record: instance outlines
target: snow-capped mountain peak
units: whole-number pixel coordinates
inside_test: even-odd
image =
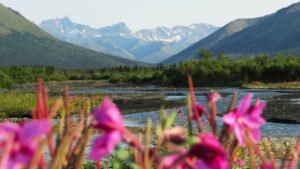
[[[40,27],[57,38],[72,43],[97,51],[119,56],[130,58],[153,63],[163,60],[205,37],[218,29],[218,28],[211,25],[202,23],[198,24],[192,24],[188,26],[163,27],[159,27],[151,29],[144,29],[137,31],[130,30],[126,24],[122,22],[112,25],[100,28],[93,28],[87,25],[80,24],[73,22],[68,16],[61,18],[51,19],[44,21],[40,24]]]

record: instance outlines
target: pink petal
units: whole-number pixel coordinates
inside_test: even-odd
[[[19,133],[21,129],[20,126],[14,123],[9,122],[5,122],[0,125],[0,130],[2,130],[4,132],[13,133],[11,132],[15,133]]]
[[[251,100],[253,95],[251,94],[247,94],[247,96],[246,94],[240,102],[238,106],[238,110],[237,110],[239,114],[243,114],[247,113],[248,110],[251,105]]]
[[[260,117],[255,117],[251,116],[249,117],[243,118],[243,122],[247,127],[252,129],[255,128],[260,128],[261,126],[261,125],[265,124],[265,120],[264,119]]]
[[[236,124],[234,128],[235,134],[237,139],[242,146],[246,146],[245,141],[246,137],[246,133],[245,132],[242,128],[241,126]]]
[[[211,169],[211,167],[206,164],[203,160],[197,160],[195,163],[195,169]]]
[[[260,102],[260,103],[256,105],[258,106],[255,106],[253,110],[251,112],[252,115],[256,116],[260,116],[261,115],[263,111],[266,106],[266,103],[264,102]]]
[[[49,133],[51,129],[51,125],[49,121],[47,120],[36,120],[29,122],[25,123],[23,127],[22,126],[22,131],[21,135],[22,141],[29,142],[30,142],[39,137],[45,136]]]
[[[171,154],[166,156],[161,159],[163,160],[161,160],[158,168],[164,169],[168,169],[173,166],[174,163],[187,152],[184,149],[174,154]],[[177,164],[176,169],[182,169],[186,168],[183,162],[185,161],[182,160],[181,162]]]
[[[222,118],[224,123],[228,125],[233,126],[235,124],[237,119],[237,115],[233,112],[231,113],[229,113],[223,116],[223,118]]]
[[[259,143],[261,139],[260,129],[252,129],[250,135],[250,139],[255,143]]]
[[[221,96],[219,93],[215,92],[210,92],[207,97],[208,101],[213,102],[218,102],[216,101],[220,100]]]
[[[96,128],[101,128],[99,129],[107,130],[113,126],[123,126],[123,122],[121,113],[120,111],[114,103],[107,97],[105,97],[100,107],[92,111],[92,115],[95,117],[97,124],[96,123]]]
[[[94,143],[92,147],[89,155],[89,159],[94,160],[100,160],[107,155],[111,153],[112,153],[116,146],[121,140],[122,139],[122,135],[121,133],[117,131],[113,131],[113,132],[104,133],[104,134],[95,139]]]

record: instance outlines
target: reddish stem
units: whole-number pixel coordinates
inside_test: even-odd
[[[195,113],[196,119],[196,120],[198,127],[199,132],[201,132],[202,128],[202,124],[200,118],[198,109],[196,107],[196,100],[194,88],[193,83],[192,77],[189,74],[188,79],[190,92],[192,104],[192,108]]]
[[[48,110],[49,112],[48,107],[48,92],[46,87],[43,88],[43,93],[44,107],[44,111],[43,118],[49,118],[49,115],[47,114],[49,114]]]
[[[43,117],[44,108],[43,95],[43,81],[40,79],[38,83],[38,91],[37,106],[37,118],[40,119]]]
[[[97,169],[101,169],[101,161],[99,159],[96,164]]]

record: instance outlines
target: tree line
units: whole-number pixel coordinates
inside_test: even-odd
[[[279,55],[272,57],[264,55],[249,57],[241,57],[238,59],[234,59],[223,54],[215,56],[208,50],[201,50],[200,55],[202,57],[195,59],[186,61],[178,64],[168,65],[158,65],[151,67],[131,66],[122,66],[110,68],[83,70],[66,70],[60,69],[50,66],[12,66],[0,68],[0,88],[8,88],[15,84],[20,84],[24,83],[35,82],[40,78],[47,82],[52,81],[81,80],[108,80],[112,83],[118,83],[122,82],[138,84],[155,84],[163,86],[187,86],[187,75],[191,75],[193,77],[196,86],[239,86],[243,84],[258,81],[267,83],[270,82],[281,82],[296,81],[300,80],[300,58],[296,56],[291,56]]]

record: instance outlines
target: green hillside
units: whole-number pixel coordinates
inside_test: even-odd
[[[80,68],[97,68],[124,65],[144,65],[141,63],[108,55],[99,53],[60,41],[40,29],[17,12],[0,4],[0,66],[15,65],[49,65],[61,68],[69,68],[73,69]]]
[[[184,50],[162,62],[165,64],[178,63],[193,58],[198,57],[200,49],[210,49],[214,54],[222,53],[234,57],[250,56],[262,54],[266,54],[273,56],[278,54],[295,55],[300,55],[300,40],[299,42],[300,34],[300,2],[299,2],[280,10],[273,14],[258,18],[246,19],[239,19],[229,23],[214,33]]]

